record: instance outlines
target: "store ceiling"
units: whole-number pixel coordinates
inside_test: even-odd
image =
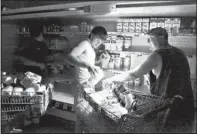
[[[2,5],[10,9],[14,9],[28,7],[44,6],[49,5],[64,4],[71,3],[80,2],[80,1],[64,0],[1,0],[1,5]]]
[[[2,19],[5,20],[23,19],[38,18],[65,18],[69,19],[73,18],[76,19],[80,18],[101,19],[99,20],[107,19],[111,20],[112,18],[116,19],[117,17],[138,16],[192,16],[196,16],[196,0],[135,0],[125,1],[121,0],[117,1],[86,1],[88,0],[83,1],[59,0],[1,0],[2,5],[6,6],[8,8],[2,14]],[[89,7],[90,5],[95,8],[96,6],[97,11],[91,11],[86,12],[84,7]],[[104,8],[103,5],[111,5],[110,4],[115,5],[115,10],[111,11],[107,11],[112,8]],[[68,11],[69,8],[77,8],[76,11]],[[14,10],[7,10],[9,9],[16,9]],[[96,5],[95,7],[92,5]],[[101,14],[97,13],[101,12]]]
[[[9,9],[15,9],[27,7],[45,6],[49,5],[66,4],[70,3],[85,2],[93,2],[95,1],[85,0],[82,1],[78,0],[1,0],[1,5],[2,5],[8,8]],[[133,4],[137,3],[140,4],[145,3],[156,2],[163,1],[161,0],[130,0],[128,1],[120,0],[118,1],[113,1],[116,2],[118,5],[118,3],[125,4]],[[196,1],[194,0],[162,0],[165,1],[174,1],[181,2],[185,2],[189,1],[187,2]],[[101,4],[102,2],[102,0],[101,0]],[[109,0],[111,1],[113,0]]]

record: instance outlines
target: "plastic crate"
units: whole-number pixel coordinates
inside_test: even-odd
[[[13,120],[17,114],[21,113],[27,118],[37,117],[45,114],[47,108],[49,103],[49,88],[48,88],[42,92],[33,93],[29,93],[23,94],[19,96],[20,93],[15,92],[13,93],[8,93],[11,95],[2,95],[1,98],[1,111],[2,115],[1,119],[2,123],[3,124],[7,123]],[[31,95],[34,94],[33,96]],[[2,92],[3,94],[3,91]]]

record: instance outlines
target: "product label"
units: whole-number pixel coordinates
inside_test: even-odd
[[[142,21],[142,31],[143,33],[147,33],[149,29],[149,18],[143,18]]]
[[[150,18],[150,29],[156,28],[157,26],[157,18]]]
[[[124,68],[127,69],[129,68],[130,64],[130,57],[128,57],[126,56],[123,61],[124,65]]]
[[[149,18],[144,18],[143,17],[142,22],[148,22],[149,24]]]
[[[172,19],[170,18],[165,18],[165,28],[169,34],[170,32],[171,34],[172,23]]]
[[[149,23],[147,22],[143,22],[142,25],[142,32],[146,33],[147,31],[148,33],[149,27]]]
[[[130,22],[129,25],[129,32],[135,32],[135,22]]]
[[[171,32],[175,33],[179,33],[179,30],[181,22],[180,18],[173,18],[172,21],[172,29],[173,31]]]
[[[118,55],[115,59],[115,63],[114,67],[117,69],[121,68],[120,67],[120,62],[121,60],[119,56]]]
[[[116,40],[111,40],[110,49],[111,50],[115,51],[116,49]]]
[[[116,41],[116,50],[118,51],[122,51],[123,43],[123,39],[122,38],[118,38]]]
[[[165,19],[163,18],[158,18],[157,28],[158,27],[166,28],[165,27]]]
[[[142,22],[142,18],[137,18],[136,17],[135,22]]]
[[[123,32],[128,32],[129,28],[129,20],[128,19],[124,19],[123,26]]]
[[[132,41],[131,43],[131,37],[130,39],[129,37],[125,39],[124,47],[127,51],[131,45]]]
[[[123,26],[122,20],[120,18],[117,22],[117,27],[116,25],[117,29],[117,32],[122,32]]]
[[[136,22],[136,27],[135,32],[140,33],[142,30],[142,23],[140,22]]]
[[[134,18],[130,18],[129,21],[129,32],[135,32],[135,19]]]
[[[105,43],[105,50],[110,50],[110,44],[111,44],[110,40],[106,40]]]

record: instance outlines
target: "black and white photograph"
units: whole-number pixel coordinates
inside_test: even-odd
[[[93,1],[83,0],[1,0],[1,64],[0,68],[1,78],[1,106],[0,110],[1,114],[1,134],[12,133],[196,133],[196,113],[197,109],[196,104],[196,6],[196,0],[123,0],[118,1],[108,0],[98,0]]]

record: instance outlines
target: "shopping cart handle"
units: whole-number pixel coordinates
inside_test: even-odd
[[[145,121],[148,122],[149,122],[153,119],[155,118],[152,118],[158,114],[158,113],[167,109],[170,108],[170,104],[165,104],[167,105],[164,105],[158,108],[152,110],[141,115],[142,116],[143,116]]]

